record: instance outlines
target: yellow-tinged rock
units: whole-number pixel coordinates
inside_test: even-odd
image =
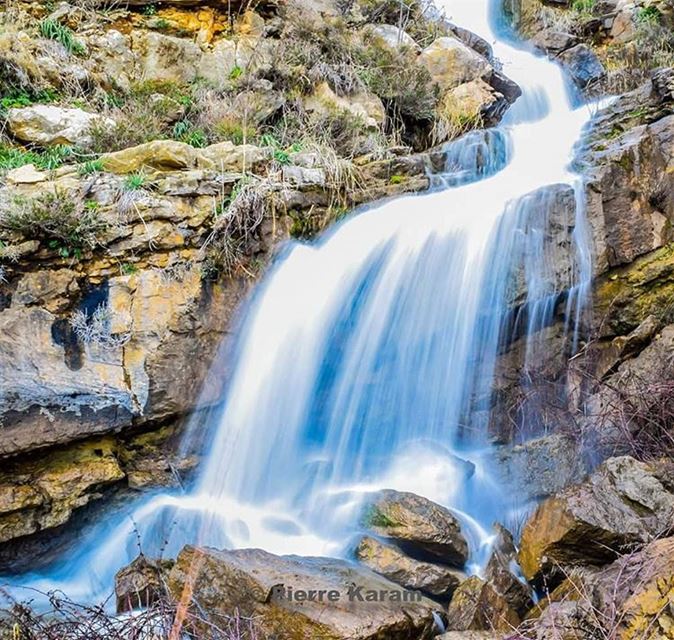
[[[7,183],[16,185],[21,184],[33,184],[45,181],[48,177],[47,173],[42,171],[37,170],[33,164],[28,164],[12,170],[7,173],[5,177]]]
[[[420,53],[419,61],[425,65],[434,81],[445,91],[452,89],[462,84],[481,78],[492,71],[490,63],[483,57],[457,39],[449,36],[445,36],[437,39]]]
[[[383,124],[385,117],[385,110],[382,102],[376,95],[363,91],[347,97],[338,96],[329,86],[327,82],[322,82],[315,89],[313,93],[305,98],[304,106],[307,111],[315,113],[321,116],[340,111],[349,113],[356,117],[361,118],[365,126],[372,129],[377,129]]]
[[[240,35],[246,35],[259,37],[263,36],[265,25],[264,19],[255,11],[247,10],[234,25],[234,32]]]
[[[123,174],[153,170],[166,171],[180,169],[191,169],[196,167],[202,157],[199,151],[190,145],[172,140],[157,140],[111,153],[103,154],[100,159],[106,171],[119,174]]]

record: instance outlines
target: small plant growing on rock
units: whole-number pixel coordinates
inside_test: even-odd
[[[111,311],[107,305],[101,305],[90,315],[84,310],[79,310],[74,313],[70,320],[71,327],[80,341],[87,345],[95,345],[105,350],[115,350],[121,348],[130,341],[131,335],[128,331],[116,335],[112,333],[113,316]]]
[[[78,167],[78,171],[79,175],[84,176],[95,175],[93,174],[104,172],[103,162],[99,159],[96,160],[88,160],[83,163]]]
[[[125,190],[130,191],[138,191],[143,189],[146,185],[147,181],[147,177],[141,173],[132,173],[125,178],[124,185]]]
[[[39,32],[42,37],[59,42],[68,52],[77,55],[81,55],[85,53],[85,49],[81,42],[76,39],[71,29],[55,20],[47,18],[39,22]]]

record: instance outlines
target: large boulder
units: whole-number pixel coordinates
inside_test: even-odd
[[[671,638],[674,621],[671,605],[674,594],[674,538],[665,538],[648,544],[641,550],[624,555],[602,570],[593,570],[581,568],[571,571],[562,583],[541,601],[528,617],[527,625],[537,638],[544,640],[556,638],[583,640],[589,637],[604,637],[609,631],[616,640],[638,640],[644,638],[663,640]]]
[[[488,60],[455,37],[440,37],[422,51],[419,58],[421,63],[426,66],[432,78],[443,91],[448,91],[464,83],[479,79],[489,74],[492,68]]]
[[[358,561],[379,574],[408,589],[419,590],[433,596],[448,599],[456,588],[465,577],[462,573],[449,567],[433,563],[417,561],[406,555],[394,545],[384,543],[369,536],[364,536],[357,546],[355,554]]]
[[[525,525],[522,535],[519,559],[524,576],[531,581],[546,577],[554,580],[562,567],[583,564],[601,565],[610,562],[620,553],[646,543],[654,537],[665,534],[672,528],[674,521],[674,495],[668,469],[655,464],[649,465],[628,457],[610,458],[595,471],[586,482],[569,488],[557,496],[544,501]]]
[[[282,640],[330,638],[336,640],[376,640],[382,638],[401,640],[431,638],[435,624],[433,614],[438,605],[416,593],[408,591],[362,567],[341,560],[292,556],[280,557],[255,549],[224,551],[204,548],[184,547],[168,577],[169,590],[177,598],[190,598],[186,603],[216,619],[238,612],[240,616],[256,618],[266,635]]]
[[[27,107],[9,109],[7,116],[7,125],[11,134],[19,140],[45,146],[58,145],[73,145],[81,147],[86,147],[91,144],[91,133],[93,128],[115,129],[115,122],[108,118],[76,108],[64,108],[51,105],[35,105]]]
[[[148,558],[141,554],[129,565],[121,569],[115,576],[115,592],[117,613],[124,613],[142,608],[146,608],[167,595],[166,578],[173,565],[172,560],[159,560]]]
[[[555,434],[536,438],[520,444],[499,446],[494,452],[495,472],[503,484],[507,486],[525,501],[548,497],[583,479],[587,472],[587,463],[584,459],[578,443],[571,437],[561,434]]]
[[[458,520],[449,510],[427,499],[411,493],[385,490],[376,494],[369,503],[364,516],[364,524],[377,535],[393,540],[410,556],[425,560],[432,559],[447,565],[462,567],[468,559],[468,545]]]
[[[114,152],[103,154],[100,159],[105,170],[114,173],[122,174],[158,170],[171,170],[196,168],[201,154],[193,147],[185,143],[173,140],[156,140]]]

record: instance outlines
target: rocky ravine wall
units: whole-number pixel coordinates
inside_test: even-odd
[[[53,534],[75,514],[85,518],[88,507],[116,491],[176,483],[176,471],[187,471],[195,461],[171,456],[183,419],[198,407],[216,403],[227,371],[208,372],[212,356],[227,333],[235,309],[268,264],[277,246],[290,237],[309,237],[357,204],[429,187],[427,172],[442,165],[442,153],[423,150],[470,128],[496,122],[519,90],[494,67],[488,43],[460,28],[410,14],[407,26],[424,45],[385,20],[399,20],[384,3],[340,9],[310,4],[259,5],[255,11],[206,5],[199,9],[168,3],[97,12],[95,5],[58,5],[51,13],[41,5],[13,4],[2,15],[4,32],[0,34],[0,81],[4,92],[0,200],[0,539],[0,564],[16,566],[61,538]],[[397,80],[391,62],[418,80],[409,95],[409,76]],[[358,57],[358,67],[349,66],[347,56]],[[283,138],[290,127],[297,139]],[[331,48],[319,50],[326,37]]]

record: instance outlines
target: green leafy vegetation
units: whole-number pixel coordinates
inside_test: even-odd
[[[84,176],[92,175],[94,174],[103,172],[104,170],[103,162],[99,159],[86,161],[78,166],[78,171],[79,175]]]
[[[127,176],[124,181],[124,188],[128,191],[137,191],[143,189],[147,184],[147,177],[140,173],[134,173]]]
[[[637,21],[640,23],[659,23],[661,19],[661,12],[657,7],[653,6],[646,7],[640,7],[637,11]]]
[[[596,4],[596,0],[574,0],[571,5],[572,10],[580,14],[591,14],[595,8]]]
[[[45,18],[39,23],[38,28],[40,35],[45,38],[57,41],[70,53],[77,55],[81,55],[85,53],[85,49],[81,42],[76,39],[72,30],[68,27],[53,19]]]
[[[52,170],[57,168],[66,162],[72,159],[75,154],[73,147],[64,145],[58,145],[43,150],[31,149],[4,144],[0,144],[0,171],[4,171],[14,169],[29,164],[33,164],[36,168],[44,170]]]

